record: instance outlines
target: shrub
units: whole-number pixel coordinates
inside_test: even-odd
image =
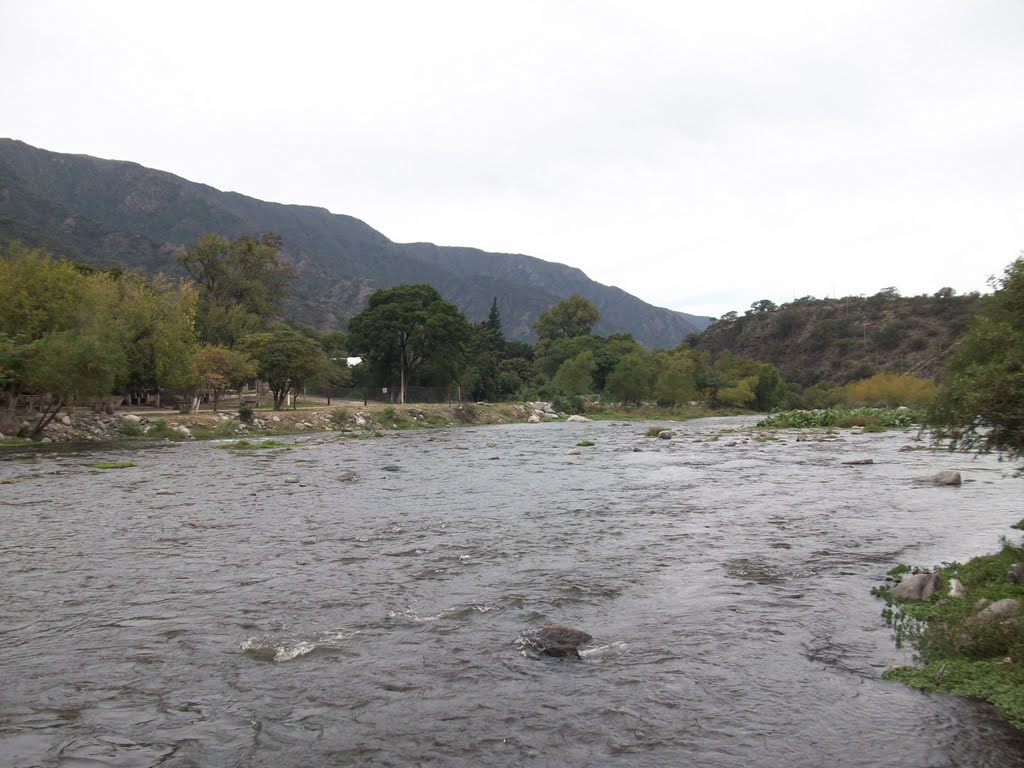
[[[348,419],[348,411],[344,408],[335,408],[330,415],[330,419],[333,425],[336,429],[340,429],[346,426]]]
[[[244,423],[249,424],[253,424],[254,414],[254,409],[249,405],[244,404],[239,407],[238,412],[239,419]]]
[[[142,426],[139,422],[135,421],[122,420],[119,426],[118,431],[123,435],[129,437],[137,437],[143,434]]]
[[[657,438],[661,432],[666,431],[667,428],[663,426],[652,426],[647,429],[644,436]]]

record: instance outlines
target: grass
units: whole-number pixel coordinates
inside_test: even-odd
[[[132,461],[121,461],[117,462],[111,461],[102,461],[88,465],[92,468],[104,470],[128,468],[137,466],[136,462]]]
[[[647,429],[644,434],[648,437],[652,437],[656,438],[664,431],[670,431],[667,427],[661,426],[652,426]]]
[[[575,444],[579,447],[591,447],[596,445],[595,441],[586,440],[582,440]]]
[[[910,642],[915,650],[921,666],[896,668],[885,673],[885,677],[925,691],[944,691],[988,701],[997,706],[1016,727],[1024,729],[1024,615],[1018,614],[1002,620],[984,620],[977,617],[979,600],[994,601],[1012,597],[1024,602],[1024,584],[1009,583],[1005,575],[1010,566],[1024,561],[1024,549],[1004,541],[1002,549],[995,554],[979,557],[964,563],[946,563],[937,570],[945,586],[954,577],[963,584],[966,596],[959,598],[948,597],[948,587],[927,601],[894,602],[889,587],[876,588],[873,593],[887,601],[883,614],[893,627],[897,643]],[[900,575],[908,570],[903,566],[890,573]]]
[[[270,439],[259,441],[251,441],[246,439],[242,439],[226,444],[217,446],[216,448],[245,451],[252,450],[284,448],[289,449],[295,446],[292,444]]]

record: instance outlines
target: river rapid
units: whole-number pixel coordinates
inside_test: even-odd
[[[1021,479],[995,460],[918,449],[913,430],[800,441],[794,430],[762,443],[742,429],[754,421],[738,417],[676,424],[672,441],[646,438],[644,423],[558,423],[401,432],[363,441],[327,434],[286,438],[294,448],[238,452],[211,443],[121,444],[30,454],[4,453],[0,467],[0,544],[0,766],[756,766],[763,768],[806,766],[1021,766],[1024,739],[985,704],[911,690],[880,678],[889,666],[911,662],[909,652],[897,649],[869,589],[900,561],[925,565],[992,552],[1021,515]],[[579,661],[525,655],[515,641],[521,632],[557,621],[593,634]],[[960,488],[919,486],[912,479],[945,469],[960,469],[966,481]],[[101,459],[135,461],[135,467],[106,471],[89,467]]]

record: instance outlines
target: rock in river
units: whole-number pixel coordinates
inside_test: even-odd
[[[581,644],[591,641],[592,636],[585,631],[560,625],[554,624],[542,627],[538,629],[524,631],[516,643],[522,647],[547,656],[580,659],[578,648]]]

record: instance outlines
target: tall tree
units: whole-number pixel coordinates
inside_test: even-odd
[[[293,269],[281,259],[282,240],[278,235],[266,233],[257,237],[245,235],[233,241],[216,234],[203,235],[193,249],[178,257],[179,263],[199,287],[201,304],[199,319],[200,336],[203,342],[233,346],[243,337],[267,325],[281,315],[282,305],[295,274]]]
[[[600,318],[600,313],[593,302],[577,294],[573,294],[569,297],[559,302],[540,314],[533,327],[541,341],[551,341],[589,335]]]
[[[258,376],[266,381],[272,393],[274,410],[281,410],[290,393],[297,393],[305,383],[321,373],[326,363],[322,349],[314,340],[291,329],[286,328],[267,333],[255,334],[243,340],[240,347],[256,361]]]
[[[256,364],[250,356],[243,352],[219,346],[209,345],[199,349],[195,355],[196,365],[204,387],[213,393],[213,412],[218,410],[220,395],[227,388],[240,389],[245,382],[256,376]]]
[[[399,286],[378,291],[371,296],[365,310],[349,320],[348,326],[351,348],[382,368],[390,375],[397,374],[399,382],[399,402],[404,404],[407,384],[421,366],[430,365],[440,368],[450,368],[461,361],[471,327],[457,306],[445,300],[432,286],[421,284]]]
[[[938,398],[928,418],[939,434],[950,437],[954,447],[982,452],[997,450],[1018,458],[1024,455],[1024,254],[1007,267],[1003,276],[993,281],[995,290],[982,312],[974,321],[968,334],[944,375]]]

